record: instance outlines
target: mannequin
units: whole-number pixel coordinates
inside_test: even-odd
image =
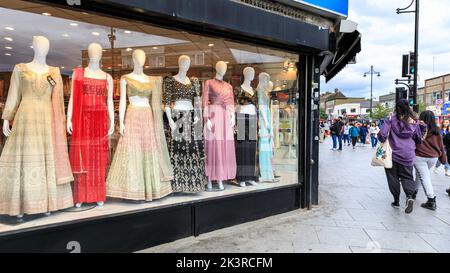
[[[257,101],[257,95],[251,84],[255,76],[255,70],[251,67],[245,67],[243,70],[244,81],[237,91],[237,100],[239,105],[237,109],[238,116],[237,119],[238,122],[237,127],[238,130],[236,147],[237,155],[237,174],[236,176],[240,186],[245,188],[247,183],[254,186],[259,184],[255,181],[258,179],[256,163],[257,139],[257,113],[256,109]]]
[[[270,93],[271,88],[270,83],[270,74],[263,72],[259,74],[259,83],[257,88],[258,92],[259,121],[259,140],[258,144],[259,150],[260,181],[274,181],[274,174],[272,165],[273,153],[273,131],[271,119],[270,114]]]
[[[224,189],[223,180],[230,180],[235,178],[236,174],[236,162],[234,138],[233,134],[235,123],[235,115],[233,90],[231,85],[222,80],[227,70],[227,64],[222,61],[216,62],[216,74],[214,79],[205,82],[202,94],[203,94],[204,117],[206,121],[205,142],[205,147],[207,156],[206,163],[206,173],[208,177],[207,189],[212,191],[212,181],[216,180],[220,191]]]
[[[203,191],[207,183],[205,171],[205,153],[203,137],[203,122],[198,122],[202,119],[200,95],[200,84],[198,79],[193,77],[188,78],[187,73],[190,67],[190,56],[182,55],[178,58],[179,70],[175,76],[166,77],[164,80],[164,93],[165,111],[171,131],[170,142],[170,156],[172,165],[174,169],[174,178],[172,182],[172,187],[174,192],[195,193]],[[171,103],[174,103],[172,108]]]
[[[133,60],[134,66],[133,71],[129,74],[127,76],[138,81],[142,83],[149,83],[149,77],[143,73],[146,57],[146,53],[142,50],[138,49],[133,52]],[[120,91],[119,116],[119,122],[120,134],[123,136],[125,132],[125,127],[124,122],[127,103],[126,99],[127,99],[126,93],[127,87],[127,82],[123,77],[120,81]],[[149,105],[150,107],[149,98],[137,96],[129,96],[128,99],[131,105],[144,107]]]
[[[251,85],[251,83],[254,79],[255,75],[255,69],[251,67],[247,67],[243,69],[244,81],[240,87],[248,93],[248,94],[253,96],[255,91]],[[239,108],[239,113],[243,114],[256,115],[256,109],[255,105],[241,105]]]
[[[27,67],[37,73],[41,74],[45,73],[49,71],[49,67],[46,63],[46,58],[48,54],[50,45],[49,41],[46,37],[42,36],[34,36],[32,44],[34,53],[34,57],[32,61],[26,64]],[[3,123],[3,134],[7,137],[11,134],[10,126],[10,121],[5,119]]]
[[[190,60],[189,56],[185,55],[181,55],[178,60],[179,70],[177,74],[173,78],[180,83],[187,85],[192,84],[188,76],[187,78],[187,73],[190,67],[191,60]],[[173,109],[184,111],[188,111],[193,110],[193,105],[191,101],[187,100],[176,100]],[[166,115],[168,119],[170,128],[175,131],[176,125],[172,118],[172,111],[170,105],[166,105],[165,108]]]
[[[58,67],[47,66],[46,59],[50,46],[49,40],[43,36],[34,36],[32,42],[34,57],[32,62],[17,64],[14,69],[3,116],[3,133],[9,137],[0,157],[0,190],[2,194],[0,198],[0,214],[7,214],[17,217],[20,222],[24,214],[30,214],[45,213],[48,217],[52,211],[68,208],[73,206],[72,192],[70,183],[73,179],[67,152],[67,143],[65,131],[63,88],[62,78]],[[10,121],[15,120],[12,131],[10,129]],[[39,138],[35,135],[39,131]],[[34,77],[24,76],[30,74]]]
[[[136,49],[132,55],[134,67],[132,72],[121,77],[120,84],[119,123],[121,136],[119,140],[106,182],[106,193],[109,197],[140,201],[151,201],[162,198],[172,193],[171,182],[173,178],[173,171],[170,161],[169,154],[163,128],[161,101],[162,87],[162,78],[144,75],[144,67],[146,60],[146,53],[140,49]],[[129,105],[126,104],[128,96]]]
[[[75,174],[74,191],[75,207],[80,208],[84,202],[95,201],[100,208],[104,204],[105,196],[106,165],[109,160],[109,152],[105,152],[110,148],[106,138],[114,133],[114,126],[113,81],[112,77],[101,69],[100,61],[103,53],[103,49],[101,45],[97,43],[91,43],[88,47],[89,65],[84,69],[76,69],[72,75],[72,90],[68,105],[67,122],[67,132],[80,142],[80,146],[76,145],[71,145],[71,159],[73,170]],[[86,132],[74,132],[74,127],[72,118],[74,114],[80,117],[76,130],[91,130],[95,127],[106,125],[108,129],[105,136],[100,138],[82,134],[89,134]],[[106,106],[102,101],[92,106],[88,101],[93,99],[103,101],[103,97],[89,93],[83,94],[92,90],[96,90],[99,88],[105,90],[106,94]],[[102,110],[104,105],[107,111],[93,113],[87,109],[94,107]],[[79,84],[80,88],[86,85],[89,90],[79,91],[75,91],[75,84]],[[74,113],[74,96],[80,96],[75,98],[80,106],[77,105],[76,113]],[[89,155],[93,158],[85,158],[81,156],[79,161],[77,154]],[[103,178],[98,178],[95,173],[103,172]],[[102,118],[98,119],[98,113],[103,113]],[[96,156],[86,151],[95,151]],[[103,164],[97,165],[100,160]],[[106,133],[101,129],[101,134]],[[89,104],[84,106],[84,110],[82,104]],[[90,124],[81,124],[86,122]],[[86,163],[88,166],[83,167]],[[92,184],[96,185],[91,188]]]

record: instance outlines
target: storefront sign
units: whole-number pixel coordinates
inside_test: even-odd
[[[327,12],[346,17],[348,16],[348,0],[293,0],[296,2],[310,6]]]

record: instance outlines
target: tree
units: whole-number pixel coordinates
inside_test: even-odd
[[[373,115],[373,119],[382,119],[386,118],[389,114],[390,113],[390,109],[389,109],[382,104],[377,104],[374,109]]]
[[[325,109],[321,108],[320,107],[320,112],[319,116],[320,114],[320,119],[322,119],[326,120],[328,117],[328,116]]]

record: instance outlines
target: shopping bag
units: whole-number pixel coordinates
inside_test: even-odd
[[[374,156],[373,154],[371,165],[374,166],[380,166],[388,169],[392,168],[392,150],[388,139],[388,137],[384,143],[380,143],[376,150]]]

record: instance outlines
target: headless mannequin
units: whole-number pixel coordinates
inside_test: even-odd
[[[108,137],[114,133],[114,116],[113,93],[113,80],[111,76],[105,72],[101,70],[100,66],[100,62],[102,55],[103,50],[100,44],[95,43],[91,43],[88,48],[89,62],[88,67],[84,71],[84,77],[88,78],[97,79],[107,79],[107,87],[108,91],[107,98],[107,103],[109,122]],[[67,118],[67,132],[72,135],[73,131],[72,121],[73,109],[73,80],[72,83],[72,90],[71,95],[69,100]],[[75,206],[78,208],[82,207],[82,203],[77,203]],[[103,206],[104,202],[97,202],[97,206]],[[76,75],[72,75],[72,79],[74,79]]]
[[[27,68],[39,74],[43,74],[49,72],[50,69],[46,62],[46,58],[48,54],[50,45],[49,41],[46,37],[42,36],[34,36],[32,44],[34,53],[34,57],[32,61],[26,64]],[[10,124],[9,120],[4,120],[3,125],[3,133],[7,138],[11,133]],[[17,219],[22,219],[24,214],[17,215]],[[52,213],[48,212],[44,214],[48,216]]]
[[[178,74],[172,77],[177,81],[184,85],[188,85],[192,83],[187,76],[187,72],[190,67],[190,60],[189,56],[185,55],[181,55],[178,60],[179,68]],[[184,111],[189,111],[194,109],[193,105],[191,100],[180,100],[176,101],[174,106],[173,109]],[[165,105],[165,112],[168,119],[171,130],[176,130],[176,125],[172,118],[172,113],[170,105]],[[198,118],[195,116],[194,123],[198,122]]]
[[[216,71],[216,75],[215,78],[220,81],[223,81],[223,78],[226,73],[227,69],[227,65],[224,61],[220,61],[218,62],[217,62],[215,67]],[[232,129],[235,125],[235,114],[231,113],[230,121],[229,125]],[[208,119],[206,125],[207,129],[211,132],[213,125],[210,119]],[[219,180],[217,182],[220,190],[224,190],[223,181]],[[208,191],[212,189],[212,181],[208,180],[207,187]]]
[[[241,87],[244,91],[253,96],[255,91],[251,85],[251,83],[254,79],[255,75],[255,70],[251,67],[247,67],[243,69],[244,81],[241,86]],[[247,104],[249,105],[240,105],[237,109],[238,113],[242,114],[255,115],[256,115],[256,106],[252,104]],[[243,181],[238,184],[242,187],[246,187],[246,183],[248,183],[255,186],[259,184],[254,181]]]
[[[146,53],[142,50],[138,49],[133,52],[132,56],[134,67],[133,72],[127,75],[129,77],[142,83],[148,83],[150,80],[148,76],[143,73],[146,59]],[[121,79],[120,84],[120,95],[119,112],[119,116],[120,134],[123,136],[125,132],[125,128],[124,121],[126,111],[127,87],[127,83],[125,79]],[[128,98],[130,105],[135,106],[145,107],[150,106],[149,99],[138,96],[132,96]]]

